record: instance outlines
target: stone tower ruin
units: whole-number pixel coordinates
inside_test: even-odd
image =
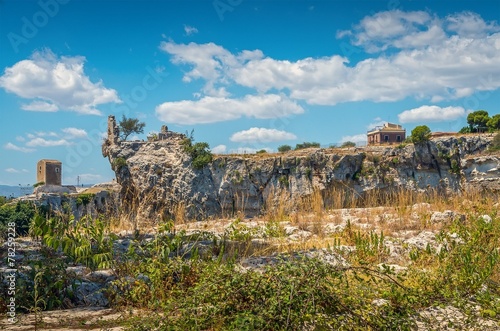
[[[115,144],[118,142],[119,138],[119,129],[116,123],[115,116],[113,115],[109,115],[108,118],[108,130],[107,134],[108,134],[107,140],[111,143]]]
[[[47,185],[53,185],[62,186],[62,164],[60,161],[56,160],[43,159],[37,162],[37,183],[43,182]]]

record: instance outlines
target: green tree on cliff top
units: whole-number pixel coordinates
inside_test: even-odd
[[[120,121],[118,125],[120,133],[120,139],[125,140],[127,139],[130,134],[135,133],[140,134],[144,132],[145,123],[144,122],[140,122],[139,119],[129,118],[128,118],[124,115],[122,115],[122,120]]]

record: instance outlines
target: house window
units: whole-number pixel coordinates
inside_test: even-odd
[[[39,166],[39,172],[42,172],[42,166]]]
[[[398,143],[399,142],[401,141],[401,136],[399,135],[395,138],[398,138],[396,139]]]
[[[385,142],[389,142],[389,136],[388,135],[384,135],[384,140]]]
[[[59,173],[59,168],[55,168],[55,172],[58,173]]]

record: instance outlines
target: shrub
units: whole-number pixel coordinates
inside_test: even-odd
[[[262,149],[257,151],[256,150],[256,154],[263,154],[268,152],[264,149]]]
[[[76,199],[76,205],[78,206],[82,205],[85,206],[89,204],[93,199],[95,196],[95,194],[91,193],[83,193],[79,195],[78,196]]]
[[[126,159],[122,157],[117,157],[119,158],[114,159],[112,163],[112,169],[115,171],[119,171],[122,167],[126,167],[127,165]]]
[[[33,185],[33,188],[35,188],[39,186],[45,185],[45,182],[41,181],[42,182],[38,182]]]
[[[291,150],[293,148],[289,145],[282,145],[278,147],[278,151],[281,153],[287,152]]]
[[[466,127],[462,127],[459,131],[459,133],[463,134],[467,134],[472,132],[471,127],[469,126],[464,126]]]
[[[279,181],[280,185],[284,187],[288,187],[289,186],[289,182],[288,177],[289,176],[283,175],[279,177]]]
[[[154,141],[158,140],[158,133],[156,132],[150,132],[147,136],[148,141]]]
[[[10,202],[11,198],[10,199],[4,196],[0,196],[0,206],[2,206],[9,202]]]
[[[339,147],[344,148],[355,147],[356,145],[357,144],[351,141],[347,141],[345,142]]]
[[[497,133],[494,137],[489,147],[489,150],[493,151],[497,151],[500,150],[500,133]]]
[[[200,142],[193,144],[193,138],[191,134],[191,137],[185,138],[182,143],[183,148],[186,153],[190,156],[192,160],[192,164],[193,168],[197,169],[201,169],[211,162],[212,162],[213,156],[209,148],[209,144],[205,142]]]
[[[302,142],[304,143],[296,144],[295,150],[303,149],[308,148],[320,148],[320,143],[316,142]]]
[[[460,174],[460,166],[458,162],[458,161],[453,159],[452,161],[451,159],[451,167],[450,172],[456,174]]]
[[[431,130],[426,125],[422,125],[414,128],[411,133],[411,139],[414,144],[421,144],[426,142],[429,141],[431,134]]]
[[[0,206],[0,235],[5,236],[8,223],[14,223],[17,236],[18,235],[26,235],[28,232],[30,223],[36,212],[36,207],[33,203],[29,202],[18,202],[15,204],[7,204]],[[45,209],[41,207],[41,211],[45,211]]]

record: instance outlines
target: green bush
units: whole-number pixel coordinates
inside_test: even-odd
[[[99,219],[93,219],[84,217],[77,221],[73,221],[73,217],[68,221],[60,217],[53,217],[49,218],[41,216],[38,213],[34,218],[30,228],[30,232],[33,237],[42,239],[42,244],[45,248],[56,252],[61,251],[74,262],[82,264],[94,270],[98,268],[110,268],[113,262],[113,242],[117,237],[109,232],[109,223]]]
[[[282,153],[290,151],[293,148],[289,145],[282,145],[278,147],[278,152]]]
[[[0,207],[8,203],[12,200],[12,198],[8,198],[4,196],[0,196]]]
[[[278,180],[281,186],[286,187],[290,186],[289,185],[289,181],[288,176],[284,175],[281,175]]]
[[[308,148],[320,148],[320,143],[316,142],[305,142],[297,144],[296,145],[295,150],[303,149]]]
[[[82,193],[81,195],[80,193],[76,199],[76,205],[79,206],[83,205],[84,206],[88,205],[94,198],[95,196],[95,194],[91,193]]]
[[[356,145],[357,144],[351,141],[347,141],[341,144],[343,145],[339,146],[342,148],[346,148],[355,147]]]
[[[431,135],[431,131],[428,126],[424,125],[422,125],[414,128],[411,133],[411,139],[414,144],[421,144],[426,142],[429,141]]]
[[[213,160],[213,156],[209,148],[209,144],[205,142],[200,142],[193,144],[193,140],[192,136],[188,138],[185,138],[182,143],[183,148],[185,153],[189,154],[192,160],[192,164],[193,168],[197,169],[201,169],[207,165]]]
[[[31,202],[21,202],[21,201],[14,204],[5,204],[0,207],[0,233],[2,237],[5,237],[8,223],[14,223],[15,225],[16,234],[21,236],[27,234],[29,229],[30,223],[37,211],[37,207]],[[44,207],[39,207],[41,213],[46,211]]]
[[[112,163],[112,169],[115,171],[119,171],[122,167],[126,167],[127,165],[126,159],[122,157],[117,157],[119,158],[114,159]]]
[[[415,324],[408,317],[413,312],[390,277],[376,271],[353,270],[346,271],[316,259],[310,259],[297,256],[265,268],[261,272],[252,270],[241,272],[234,263],[217,260],[192,260],[172,259],[163,264],[153,260],[144,264],[142,270],[147,273],[151,283],[137,282],[132,286],[123,279],[117,280],[118,288],[123,291],[119,299],[124,303],[139,307],[160,308],[161,316],[142,319],[132,324],[132,330],[300,330],[308,329],[323,330],[358,330],[375,329],[379,330],[396,329],[409,329]],[[391,304],[379,307],[371,303],[383,293],[391,300]],[[382,287],[381,291],[375,290],[370,284],[377,284]]]
[[[489,147],[489,150],[493,151],[497,151],[500,150],[500,132],[494,136],[494,137]]]

